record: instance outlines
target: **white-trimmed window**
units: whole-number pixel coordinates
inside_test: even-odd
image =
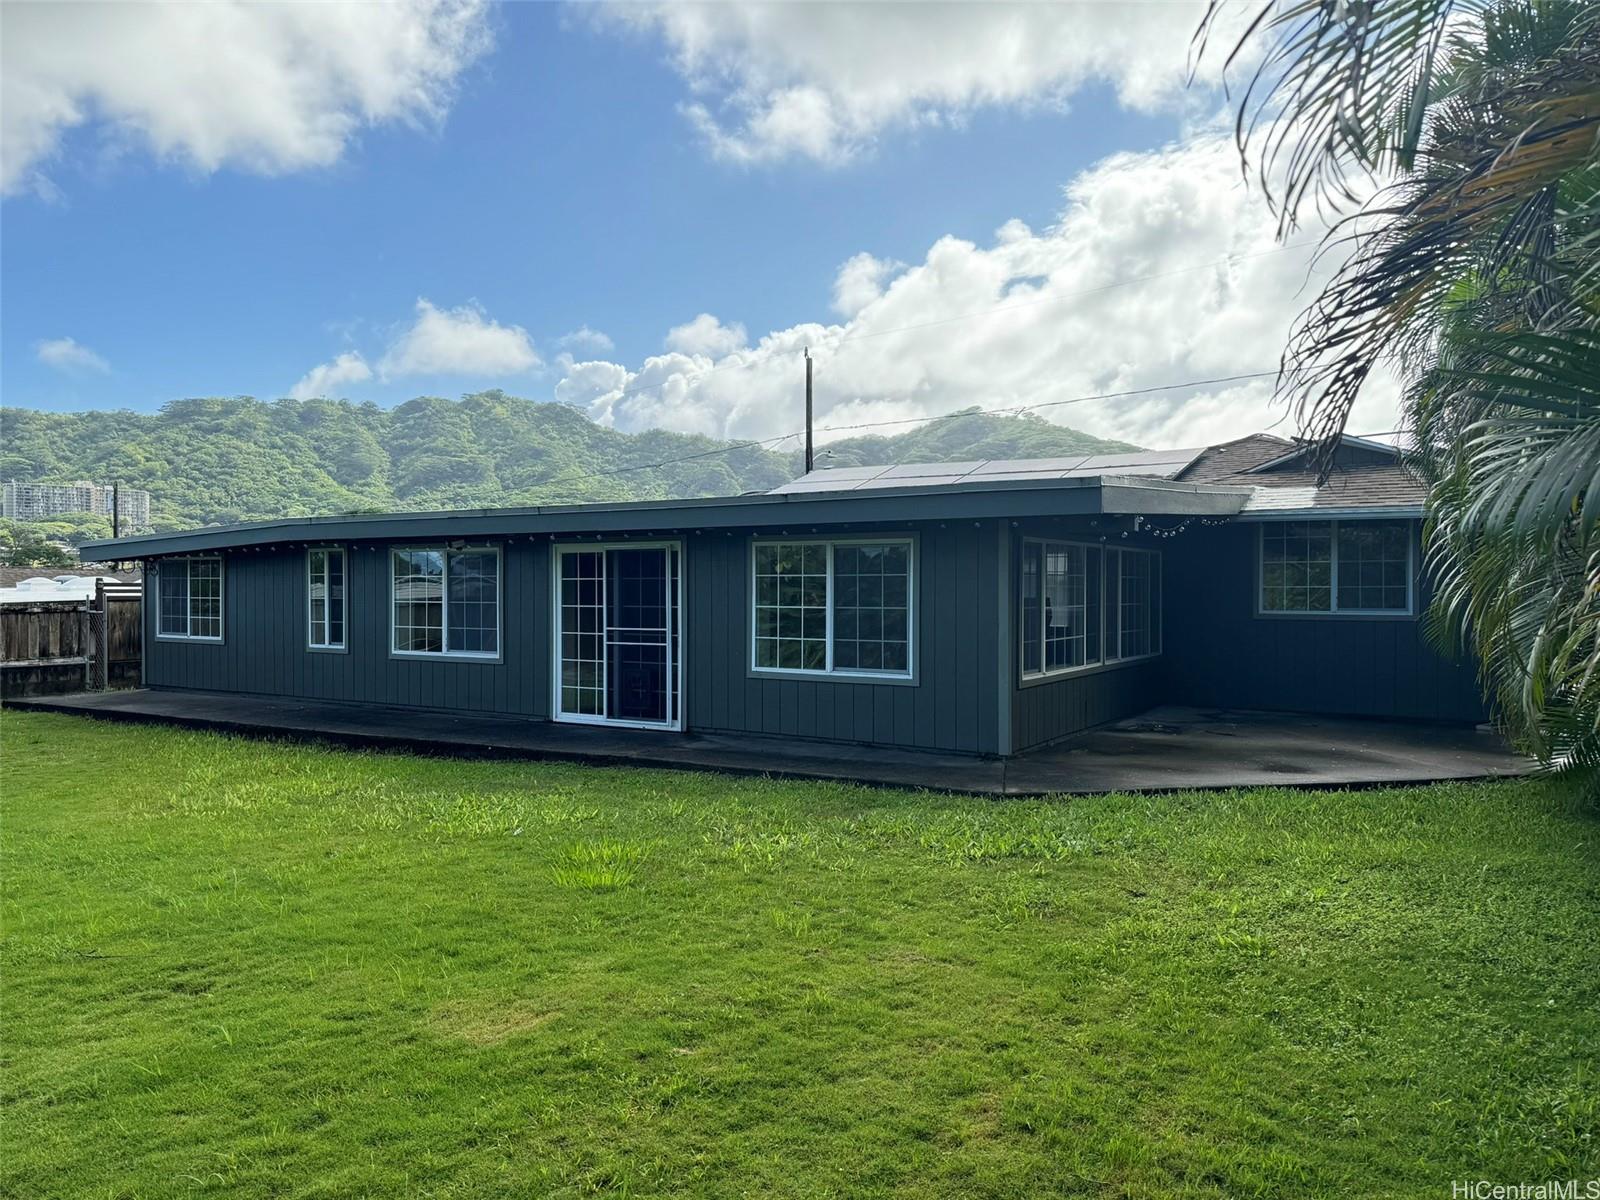
[[[346,550],[341,547],[315,547],[307,550],[308,614],[308,645],[313,649],[342,650],[346,648],[347,586]]]
[[[222,559],[216,555],[161,559],[157,567],[157,636],[164,639],[219,641],[223,638],[223,596]]]
[[[752,550],[753,583],[752,664],[754,670],[910,678],[914,670],[914,540],[907,538],[864,538],[860,539],[755,541]]]
[[[392,649],[396,655],[440,655],[491,659],[500,656],[500,549],[492,547],[466,548],[423,547],[395,549],[391,555]]]
[[[1111,663],[1150,657],[1161,653],[1161,557],[1156,551],[1026,538],[1021,549],[1019,601],[1019,635],[1022,677],[1044,677]]]
[[[1262,523],[1259,544],[1259,611],[1264,614],[1303,614],[1410,615],[1413,610],[1413,537],[1409,521],[1359,520],[1355,521],[1290,521]]]

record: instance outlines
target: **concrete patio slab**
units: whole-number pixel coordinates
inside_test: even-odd
[[[256,736],[319,741],[359,747],[476,757],[486,756],[711,771],[1009,796],[1265,786],[1326,787],[1368,786],[1521,775],[1531,768],[1490,731],[1465,727],[1167,707],[1085,733],[1049,748],[1007,760],[746,735],[678,734],[563,724],[509,717],[202,692],[139,689],[5,700],[6,707],[125,721],[161,723]]]

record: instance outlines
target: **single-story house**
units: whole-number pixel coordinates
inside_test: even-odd
[[[90,544],[86,555],[145,562],[145,686],[389,705],[676,732],[743,733],[998,756],[1018,754],[1163,703],[1473,723],[1486,716],[1472,663],[1440,656],[1418,620],[1429,598],[1419,545],[1425,492],[1389,445],[1347,437],[1320,485],[1306,445],[1264,433],[1206,448],[1022,461],[980,461],[816,470],[767,494],[712,499],[281,519]]]

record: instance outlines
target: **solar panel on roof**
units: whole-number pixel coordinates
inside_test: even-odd
[[[1011,474],[1026,472],[1048,472],[1069,470],[1081,464],[1086,459],[1083,454],[1066,457],[1008,460],[990,460],[983,463],[972,474],[979,475]]]
[[[976,460],[946,463],[925,463],[835,468],[814,471],[800,479],[773,489],[771,494],[869,490],[899,487],[930,487],[1063,479],[1079,479],[1108,474],[1134,475],[1164,478],[1174,477],[1200,453],[1199,449],[1197,450],[1140,451],[1100,455],[1076,455],[1051,458],[1004,460]]]
[[[894,477],[886,474],[873,479],[861,481],[853,490],[861,491],[891,488],[948,486],[963,482],[968,477],[963,474],[930,475],[911,477]]]
[[[948,475],[963,476],[985,465],[985,460],[973,460],[962,462],[936,463],[919,463],[895,465],[884,470],[882,478],[911,478]]]

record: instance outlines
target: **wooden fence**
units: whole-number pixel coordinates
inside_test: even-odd
[[[7,696],[55,694],[113,687],[131,687],[139,685],[142,646],[141,591],[138,585],[98,582],[95,597],[81,601],[41,601],[33,603],[0,605],[0,692]]]

